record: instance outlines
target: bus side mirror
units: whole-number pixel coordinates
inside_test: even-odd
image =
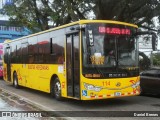
[[[135,34],[137,35],[152,35],[151,42],[152,40],[152,50],[155,51],[157,50],[158,43],[158,39],[157,34],[159,33],[156,34],[155,32],[145,31],[140,31]],[[160,29],[159,32],[160,34]]]
[[[157,34],[160,35],[160,27],[157,31]]]
[[[157,50],[158,42],[158,38],[156,34],[152,34],[152,47],[153,51],[156,51]]]

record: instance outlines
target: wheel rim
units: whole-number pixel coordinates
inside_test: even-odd
[[[55,92],[55,96],[58,96],[56,97],[60,96],[61,87],[60,86],[60,82],[57,81],[55,84],[54,90]]]

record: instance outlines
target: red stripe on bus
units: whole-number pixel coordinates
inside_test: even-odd
[[[38,44],[45,44],[50,42],[47,41],[40,41],[42,42],[38,42]]]
[[[91,96],[91,98],[95,98],[95,96]]]
[[[99,97],[103,97],[103,95],[99,95]]]

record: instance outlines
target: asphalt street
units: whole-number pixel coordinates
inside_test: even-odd
[[[42,110],[48,111],[52,111],[56,112],[63,111],[62,114],[65,110],[70,112],[67,117],[69,119],[86,120],[90,120],[90,119],[94,120],[100,119],[119,120],[119,119],[128,120],[137,120],[141,119],[146,120],[159,120],[160,114],[159,115],[160,109],[160,97],[158,96],[151,95],[143,96],[138,96],[126,97],[109,99],[103,100],[85,101],[81,101],[69,99],[65,99],[62,101],[58,101],[51,97],[50,94],[30,89],[23,87],[20,89],[16,89],[10,84],[2,80],[0,80],[0,88],[7,92],[19,97],[20,99],[32,104]],[[159,116],[150,117],[144,116],[134,116],[134,113],[135,114],[139,114],[139,112],[144,113],[146,113],[151,112],[157,114],[157,111]],[[128,112],[131,112],[133,115],[132,117],[127,117]],[[125,116],[126,113],[126,117],[114,117],[118,114],[122,115],[120,116]],[[103,116],[104,110],[105,111],[107,112],[104,114],[110,114],[108,118],[106,115]],[[86,116],[86,113],[89,114],[89,117]],[[74,114],[78,114],[78,115],[73,117]],[[97,116],[101,116],[103,117],[97,117]],[[78,111],[82,111],[81,113]],[[98,112],[101,111],[103,112]]]

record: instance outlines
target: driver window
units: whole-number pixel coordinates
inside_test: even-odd
[[[104,50],[105,60],[105,64],[115,65],[116,64],[115,61],[115,39],[110,38],[106,38],[104,41]]]

